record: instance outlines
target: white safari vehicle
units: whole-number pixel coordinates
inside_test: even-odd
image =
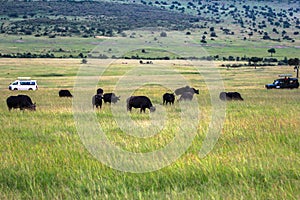
[[[37,81],[35,80],[31,80],[31,78],[29,77],[18,77],[18,80],[15,81],[9,85],[9,90],[37,90],[38,88]]]

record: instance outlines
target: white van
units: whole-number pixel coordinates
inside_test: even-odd
[[[18,80],[15,81],[9,85],[9,90],[37,90],[38,88],[37,81],[35,80],[30,80],[30,77],[18,77]]]

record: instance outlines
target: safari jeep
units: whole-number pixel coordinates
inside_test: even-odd
[[[284,88],[290,89],[297,88],[299,87],[299,83],[297,78],[293,78],[287,77],[289,78],[285,77],[287,78],[282,78],[274,80],[274,81],[272,84],[268,84],[264,86],[268,89],[276,88],[274,89],[286,89]]]

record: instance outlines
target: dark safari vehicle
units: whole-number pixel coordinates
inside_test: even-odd
[[[264,86],[268,89],[270,89],[274,88],[279,89],[283,89],[285,88],[290,89],[297,88],[299,87],[299,83],[297,78],[294,78],[286,77],[284,78],[276,79],[272,84],[268,84]]]

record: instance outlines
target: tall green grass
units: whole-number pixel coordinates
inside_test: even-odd
[[[211,113],[211,104],[208,91],[202,77],[191,67],[181,64],[174,65],[174,61],[158,61],[174,67],[188,79],[193,87],[200,89],[200,93],[194,101],[198,101],[202,119],[199,123],[196,137],[186,153],[169,166],[157,171],[139,174],[117,171],[101,163],[90,154],[80,139],[75,126],[72,110],[72,99],[62,99],[58,97],[58,89],[67,88],[73,92],[72,88],[77,70],[80,66],[80,60],[24,59],[0,59],[0,90],[1,94],[0,109],[0,163],[0,199],[144,199],[300,199],[299,123],[300,99],[299,90],[266,90],[263,84],[270,83],[281,73],[292,73],[292,67],[241,68],[231,69],[220,68],[226,91],[239,91],[245,100],[241,102],[227,102],[226,117],[220,138],[212,151],[205,158],[200,158],[198,154],[207,131]],[[165,106],[168,116],[167,128],[161,133],[147,139],[139,139],[128,135],[120,130],[114,119],[109,105],[105,104],[101,110],[96,111],[96,115],[107,136],[113,143],[126,150],[136,152],[146,152],[161,148],[170,142],[173,136],[172,128],[178,124],[180,111],[177,101],[174,106]],[[126,66],[118,61],[109,67],[107,72],[100,79],[99,85],[106,91],[112,91],[116,82],[122,75],[121,69],[126,70],[138,65],[139,60],[131,60]],[[27,94],[37,103],[37,112],[13,110],[8,112],[5,101],[8,96],[20,93]],[[39,91],[24,92],[9,91],[6,86],[18,76],[30,76],[38,81],[40,87]],[[162,104],[161,95],[168,90],[164,88],[150,85],[141,88],[136,92],[148,94],[156,105]],[[149,123],[149,114],[139,114],[139,110],[133,110],[130,116],[136,123]],[[208,70],[204,63],[203,70]],[[120,97],[123,101],[127,97]]]

